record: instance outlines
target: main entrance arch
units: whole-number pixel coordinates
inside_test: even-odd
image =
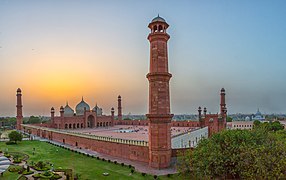
[[[87,123],[87,127],[92,128],[96,127],[95,126],[95,119],[93,115],[89,115],[91,116],[88,116]]]

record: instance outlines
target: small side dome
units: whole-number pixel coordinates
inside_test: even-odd
[[[74,110],[68,105],[68,101],[66,105],[64,108],[64,116],[66,117],[70,117],[74,115]]]
[[[151,22],[153,23],[154,22],[165,22],[166,23],[165,19],[163,19],[163,18],[159,16],[159,13],[158,16],[154,18]]]
[[[18,87],[17,92],[21,92],[21,89],[19,88]]]
[[[102,114],[102,108],[98,107],[97,103],[96,106],[92,109],[95,113],[96,111],[97,116],[101,116]]]
[[[82,97],[82,101],[76,106],[76,115],[84,115],[85,110],[90,111],[90,107],[83,99]]]

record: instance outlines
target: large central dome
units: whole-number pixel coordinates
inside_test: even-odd
[[[82,101],[76,106],[76,115],[84,115],[84,111],[87,110],[85,111],[90,111],[90,107],[83,99],[82,97]]]

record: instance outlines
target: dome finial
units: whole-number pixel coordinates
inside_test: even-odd
[[[68,106],[68,101],[66,101],[66,105]]]
[[[82,97],[82,101],[85,101],[83,99],[83,95]]]

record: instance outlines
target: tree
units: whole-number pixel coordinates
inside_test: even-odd
[[[232,122],[232,120],[233,118],[229,116],[228,115],[226,121],[228,122]]]
[[[34,124],[41,123],[41,119],[39,117],[31,116],[30,116],[29,120],[26,122],[29,124]]]
[[[184,159],[190,158],[190,163],[189,170],[198,177],[208,179],[286,179],[286,134],[284,130],[275,132],[271,131],[266,132],[259,129],[257,130],[233,130],[223,131],[214,135],[208,139],[201,140],[197,147],[192,152],[188,158],[185,154]]]
[[[258,130],[256,129],[258,129],[266,131],[264,132],[271,131],[276,131],[283,130],[284,128],[282,124],[278,121],[271,122],[267,122],[261,123],[260,121],[256,120],[255,120],[253,124],[254,124],[254,129]]]
[[[13,142],[17,143],[17,141],[22,141],[23,136],[22,135],[22,134],[16,131],[13,131],[9,133],[8,136],[10,140],[11,141],[15,141]]]
[[[269,130],[273,131],[277,131],[282,130],[284,129],[283,125],[278,121],[274,121],[276,122],[270,122],[269,125]]]
[[[259,120],[255,120],[253,123],[254,128],[258,128],[260,126],[261,122]]]

